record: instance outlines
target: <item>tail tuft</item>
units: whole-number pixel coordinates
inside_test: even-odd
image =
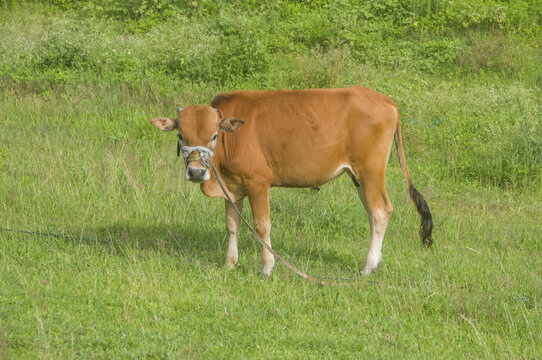
[[[433,244],[432,234],[433,226],[432,216],[428,206],[422,195],[414,188],[413,183],[406,164],[402,143],[401,135],[400,116],[397,107],[394,105],[397,115],[397,121],[396,130],[394,135],[396,147],[400,165],[409,186],[409,194],[416,207],[418,212],[421,216],[421,221],[420,236],[422,241],[422,245],[429,247]]]
[[[425,200],[415,187],[411,184],[409,187],[409,193],[412,200],[416,206],[417,210],[421,217],[421,222],[420,235],[423,245],[430,247],[433,243],[432,235],[433,225],[432,216],[428,206]]]

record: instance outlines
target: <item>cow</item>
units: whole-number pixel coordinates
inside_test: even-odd
[[[165,132],[177,130],[179,145],[183,150],[186,168],[185,179],[199,184],[205,196],[227,198],[209,167],[212,161],[228,193],[238,209],[242,209],[244,198],[248,196],[256,231],[267,245],[271,246],[269,196],[269,187],[317,188],[345,173],[350,176],[368,215],[370,226],[370,244],[362,274],[369,274],[376,270],[381,260],[383,239],[393,208],[386,191],[385,180],[386,167],[394,139],[401,168],[408,184],[410,196],[421,217],[420,237],[423,245],[431,246],[433,223],[428,204],[414,186],[405,161],[401,136],[400,115],[397,105],[385,94],[363,87],[295,90],[241,90],[219,94],[207,105],[193,105],[178,109],[177,118],[160,117],[150,120],[154,126]],[[225,208],[228,243],[226,262],[228,268],[233,269],[238,263],[238,240],[240,217],[231,203],[226,199]],[[262,245],[261,274],[270,275],[275,262],[274,256]]]

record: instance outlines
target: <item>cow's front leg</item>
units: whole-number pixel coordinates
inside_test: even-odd
[[[269,247],[271,247],[270,234],[271,224],[270,220],[269,199],[269,186],[263,186],[258,189],[253,190],[255,191],[249,192],[249,199],[251,206],[256,230],[258,234]],[[275,263],[274,257],[265,246],[262,246],[262,260],[261,273],[270,276]]]
[[[228,247],[226,257],[226,266],[230,269],[234,269],[238,261],[238,238],[241,218],[235,209],[229,201],[225,199],[226,215],[226,227],[228,234]],[[243,200],[241,199],[234,204],[242,214],[243,204]]]

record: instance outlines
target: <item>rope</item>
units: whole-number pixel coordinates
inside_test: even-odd
[[[88,242],[95,242],[104,244],[108,244],[110,242],[97,238],[92,239],[86,237],[69,235],[49,233],[35,231],[21,230],[16,229],[0,228],[0,231],[7,232],[21,233],[23,234],[32,235],[47,236],[60,239],[67,239],[82,240]],[[306,279],[312,282],[315,282],[321,285],[325,285],[328,284],[322,280],[331,280],[333,285],[344,286],[348,286],[356,283],[360,283],[359,279],[349,278],[323,277],[316,276],[312,277],[301,272],[298,273],[290,267],[290,263],[286,262],[285,265],[297,274]],[[169,234],[178,245],[181,255],[188,261],[194,264],[198,263],[196,260],[186,255],[186,250],[181,247],[179,242],[175,236],[168,230]],[[365,279],[365,282],[377,285],[384,285],[380,282]],[[271,249],[271,252],[281,261],[286,261],[277,254]],[[243,217],[242,218],[248,227],[254,232],[257,237],[259,237]],[[388,288],[397,288],[396,286],[386,285]],[[263,245],[267,247],[267,244]],[[342,283],[338,282],[342,280]],[[402,283],[397,285],[403,285]]]
[[[4,228],[0,228],[0,231],[5,232],[21,233],[22,234],[33,235],[46,236],[55,238],[60,239],[66,239],[79,240],[91,243],[110,244],[111,242],[98,238],[90,238],[81,236],[77,236],[62,234],[48,233],[36,231],[23,230],[15,229]],[[168,229],[168,233],[173,239],[176,243],[181,254],[186,260],[195,264],[197,262],[190,257],[186,255],[186,250],[182,248],[179,242],[172,233]]]
[[[14,229],[0,228],[0,231],[9,232],[13,232],[27,234],[34,235],[47,236],[62,239],[77,239],[86,241],[91,242],[95,241],[95,239],[92,239],[83,237],[68,235],[57,234],[51,233],[47,233],[35,231],[20,230]]]
[[[325,277],[316,276],[312,277],[299,271],[298,275],[312,282],[316,282],[320,285],[324,285],[331,284],[339,286],[348,286],[365,282],[377,285],[383,285],[383,283],[371,280],[365,279],[365,281],[359,281],[359,279],[351,278]],[[25,234],[32,235],[47,236],[62,239],[75,239],[90,242],[95,242],[104,244],[108,244],[109,242],[98,238],[92,239],[86,237],[69,235],[58,234],[24,230],[0,228],[0,231],[20,233]],[[182,249],[179,242],[172,233],[168,230],[169,234],[177,244],[179,246],[179,250],[182,256],[188,261],[194,264],[199,262],[186,255],[186,250]],[[277,254],[271,249],[271,252],[281,261],[286,261]],[[244,218],[242,218],[250,229],[254,232],[254,231]],[[287,262],[284,264],[290,269],[295,272],[289,265],[292,265]],[[389,285],[385,285],[389,288],[399,289],[398,287]],[[327,283],[322,280],[329,280],[334,281],[331,283]],[[399,285],[412,285],[410,284],[404,284],[400,283]],[[259,237],[257,233],[254,234]]]

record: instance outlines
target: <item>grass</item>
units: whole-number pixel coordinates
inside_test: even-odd
[[[389,163],[388,188],[395,210],[385,239],[383,268],[368,279],[358,277],[367,251],[368,226],[363,209],[348,178],[341,178],[315,193],[308,190],[272,189],[271,196],[274,247],[307,272],[320,276],[355,277],[357,282],[318,287],[305,283],[279,264],[270,280],[257,275],[261,253],[245,228],[241,235],[241,267],[231,272],[224,268],[226,238],[222,200],[204,198],[198,187],[181,179],[182,165],[175,157],[175,140],[151,129],[147,114],[163,114],[167,105],[139,101],[145,91],[131,95],[124,87],[80,88],[46,98],[29,93],[6,93],[1,103],[3,117],[1,182],[2,226],[74,235],[69,240],[0,232],[1,255],[0,306],[2,352],[9,358],[212,358],[221,357],[262,358],[453,357],[537,358],[541,350],[540,229],[541,203],[532,193],[437,178],[423,163],[430,160],[421,155],[406,154],[416,185],[427,198],[435,217],[435,247],[429,251],[420,246],[417,231],[419,222],[394,155]],[[405,138],[410,138],[413,127],[404,125]]]
[[[189,82],[164,70],[176,60],[157,56],[177,34],[172,30],[159,36],[169,23],[157,24],[143,34],[122,34],[116,21],[83,19],[50,6],[32,4],[3,10],[0,45],[0,227],[71,235],[63,238],[0,232],[0,358],[17,359],[204,358],[484,358],[535,359],[542,353],[542,254],[540,219],[542,215],[542,140],[539,50],[501,35],[471,36],[464,41],[505,55],[496,58],[465,47],[454,67],[449,64],[434,73],[421,72],[401,63],[395,69],[359,61],[346,46],[307,49],[293,54],[263,53],[264,71],[250,75],[240,75],[221,83],[210,80],[200,66],[201,81]],[[243,227],[240,238],[240,267],[230,272],[224,266],[227,241],[223,200],[205,198],[198,186],[183,181],[183,164],[175,157],[175,136],[164,135],[148,124],[151,117],[173,114],[180,104],[208,103],[216,93],[234,88],[295,88],[361,85],[389,93],[401,107],[406,158],[415,184],[427,200],[435,219],[434,248],[422,249],[418,235],[419,218],[407,194],[407,187],[394,153],[388,166],[388,191],[395,209],[385,237],[383,265],[369,278],[359,276],[368,248],[369,228],[364,210],[348,177],[341,177],[316,192],[305,189],[271,189],[272,244],[279,253],[311,275],[354,279],[319,287],[304,282],[279,264],[270,279],[259,276],[260,248]],[[74,44],[97,68],[74,64],[82,60],[62,52]],[[193,66],[206,48],[219,46],[219,34],[194,48]],[[188,40],[196,46],[206,35],[204,20]],[[111,50],[134,49],[134,57],[114,58]],[[53,54],[64,54],[62,62],[39,68]],[[222,12],[220,27],[235,22]],[[150,53],[144,48],[152,43],[156,51]],[[250,218],[248,201],[243,213]]]

